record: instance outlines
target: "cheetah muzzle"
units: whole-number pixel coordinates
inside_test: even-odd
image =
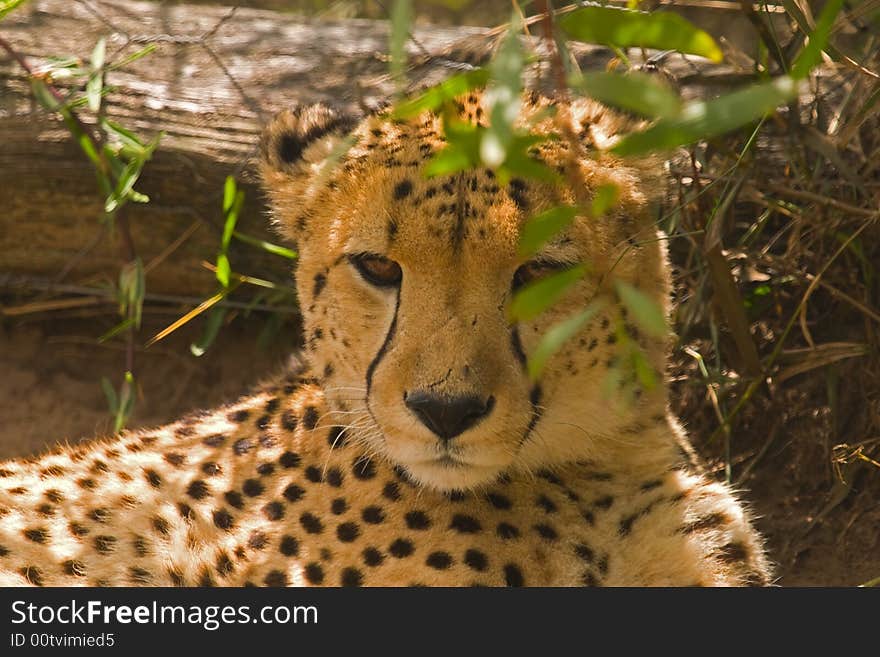
[[[561,174],[565,185],[500,179],[488,168],[426,179],[423,166],[445,144],[439,116],[429,113],[407,122],[376,114],[357,122],[319,105],[282,112],[263,136],[261,172],[277,228],[300,248],[296,277],[304,327],[302,364],[229,406],[193,415],[167,426],[0,464],[0,584],[13,585],[561,585],[736,585],[769,583],[769,567],[746,510],[726,486],[690,471],[679,446],[687,440],[667,411],[666,386],[642,389],[628,381],[629,402],[620,404],[606,382],[624,351],[620,335],[632,335],[660,378],[665,368],[666,339],[640,334],[619,305],[608,303],[551,358],[536,383],[525,368],[544,333],[595,298],[608,271],[667,308],[668,276],[662,240],[656,239],[651,210],[662,186],[657,162],[620,160],[600,150],[635,124],[590,101],[577,101],[565,106],[579,149],[565,140],[544,140],[534,154]],[[609,184],[620,190],[615,207],[603,218],[580,217],[526,260],[517,251],[525,220],[559,203],[587,205],[597,188]],[[535,318],[511,325],[506,308],[521,285],[584,261],[591,269],[563,298]],[[527,94],[520,121],[540,136],[555,129],[544,98]],[[462,119],[484,122],[483,96],[476,92],[457,102]]]

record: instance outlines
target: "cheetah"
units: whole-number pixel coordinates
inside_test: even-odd
[[[547,135],[563,120],[581,148],[564,139],[543,141],[536,156],[563,175],[564,185],[501,178],[488,168],[426,178],[423,167],[444,145],[441,117],[427,110],[414,120],[399,120],[379,112],[356,121],[317,104],[283,112],[265,129],[260,169],[276,226],[300,250],[295,276],[304,321],[303,350],[297,365],[234,403],[163,426],[0,464],[0,585],[167,586],[670,586],[767,585],[772,571],[748,511],[729,488],[697,472],[683,455],[684,432],[667,411],[667,387],[637,389],[624,404],[603,383],[622,352],[617,328],[632,324],[621,304],[608,303],[550,358],[536,382],[527,373],[527,360],[549,328],[577,312],[599,293],[609,271],[667,309],[670,277],[652,217],[662,173],[655,161],[617,159],[602,149],[636,126],[635,121],[588,100],[569,101],[555,118],[546,109],[557,101],[527,93],[519,121],[536,135]],[[617,205],[603,218],[580,217],[526,260],[517,252],[526,219],[557,203],[588,204],[600,185],[617,186]],[[517,288],[581,261],[591,269],[562,299],[533,319],[511,324],[506,309]],[[629,329],[656,372],[664,371],[668,340]],[[462,119],[484,124],[487,112],[481,91],[455,101]]]

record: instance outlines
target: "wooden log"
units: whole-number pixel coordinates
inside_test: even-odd
[[[223,181],[230,173],[241,179],[247,198],[238,229],[256,237],[278,241],[268,230],[263,200],[254,180],[252,162],[261,124],[274,112],[292,103],[324,102],[355,113],[363,103],[378,103],[394,90],[387,78],[387,24],[378,21],[310,22],[269,11],[239,9],[225,21],[229,8],[114,1],[35,0],[0,23],[0,35],[37,70],[45,67],[50,56],[75,56],[86,61],[99,37],[106,37],[108,58],[118,59],[153,42],[157,49],[144,58],[107,74],[106,84],[114,89],[104,99],[107,116],[148,139],[163,133],[160,147],[145,168],[137,188],[152,199],[146,204],[128,204],[125,209],[138,251],[145,263],[158,256],[195,223],[192,235],[147,276],[149,291],[199,296],[214,289],[213,275],[199,264],[204,259],[213,260],[218,249]],[[100,235],[103,199],[92,168],[59,119],[33,102],[28,77],[17,63],[0,50],[0,272],[53,277],[75,262],[65,282],[94,283],[115,280],[121,261],[113,234]],[[235,243],[230,254],[235,269],[286,281],[290,262]],[[433,28],[416,33],[422,47],[436,52],[465,35],[482,32],[476,28]],[[97,239],[85,257],[76,259]]]

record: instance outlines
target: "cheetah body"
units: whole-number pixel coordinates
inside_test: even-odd
[[[0,465],[0,585],[431,585],[766,585],[770,573],[760,540],[743,506],[727,487],[692,471],[680,453],[685,437],[666,411],[666,388],[637,390],[628,403],[615,403],[603,381],[621,351],[626,316],[618,305],[606,304],[551,360],[537,383],[525,372],[526,359],[546,331],[602,292],[602,273],[609,271],[666,305],[667,275],[660,241],[651,238],[636,246],[627,236],[651,234],[649,209],[656,178],[655,163],[627,163],[599,154],[588,156],[563,141],[547,141],[537,155],[569,181],[568,187],[501,182],[488,170],[424,179],[419,170],[443,144],[439,118],[429,113],[407,122],[376,115],[354,124],[319,106],[282,114],[266,131],[262,172],[279,228],[301,248],[296,275],[305,326],[304,364],[229,406],[194,415],[173,424]],[[589,261],[593,270],[563,299],[538,317],[510,326],[505,310],[511,295],[510,279],[525,266],[516,246],[525,218],[557,202],[582,203],[607,182],[621,191],[609,221],[579,219],[549,243],[530,272],[550,263]],[[564,108],[564,119],[542,118],[549,101],[527,96],[522,115],[539,135],[563,119],[588,148],[606,145],[632,124],[597,105],[580,101]],[[491,399],[484,417],[452,440],[441,440],[407,408],[407,395],[426,390],[443,400],[470,393]],[[400,274],[395,284],[373,285],[355,265],[362,254],[376,254],[380,265]],[[636,336],[652,367],[662,372],[666,346],[663,338]],[[457,104],[462,119],[484,123],[484,97],[476,93]],[[353,126],[356,139],[342,148],[344,132]]]

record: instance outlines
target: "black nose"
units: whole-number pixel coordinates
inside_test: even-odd
[[[452,397],[435,395],[427,392],[418,391],[405,395],[405,403],[419,418],[422,422],[444,442],[451,440],[476,424],[493,409],[495,399],[491,396],[485,400],[473,395]]]

